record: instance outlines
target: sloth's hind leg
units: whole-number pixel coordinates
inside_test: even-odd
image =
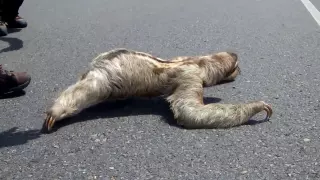
[[[110,95],[111,91],[110,83],[107,77],[98,71],[93,70],[87,72],[74,84],[70,86],[60,94],[60,95],[55,101],[53,105],[47,112],[47,116],[45,121],[43,125],[43,130],[50,131],[53,126],[55,122],[77,114],[84,109],[99,103],[105,100]]]

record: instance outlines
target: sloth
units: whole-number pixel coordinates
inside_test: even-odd
[[[56,122],[75,115],[87,108],[107,100],[118,100],[133,97],[150,97],[163,96],[169,104],[177,124],[187,129],[202,128],[228,128],[241,125],[248,122],[251,117],[265,110],[267,114],[264,121],[269,121],[272,114],[272,109],[270,105],[261,100],[252,101],[247,103],[229,104],[216,103],[204,104],[203,97],[204,87],[209,87],[225,81],[229,82],[234,80],[240,73],[240,68],[238,64],[238,54],[230,52],[220,52],[198,56],[180,56],[167,60],[142,52],[123,48],[119,48],[100,54],[93,59],[87,71],[81,75],[77,82],[66,88],[54,102],[51,108],[46,113],[46,117],[42,129],[43,132],[50,132]]]

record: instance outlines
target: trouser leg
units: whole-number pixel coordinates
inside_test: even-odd
[[[0,17],[1,15],[1,20],[6,22],[7,23],[9,28],[23,28],[27,26],[27,22],[22,18],[21,17],[17,17],[19,14],[19,10],[24,1],[25,0],[0,0],[1,4],[0,8],[1,10]]]
[[[5,19],[3,20],[11,20],[15,18],[19,13],[19,9],[21,6],[24,0],[1,0],[2,2],[2,6],[1,8],[2,12],[1,16]]]

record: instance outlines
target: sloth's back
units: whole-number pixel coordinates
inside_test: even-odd
[[[93,67],[97,67],[104,70],[101,72],[105,72],[109,79],[111,84],[112,90],[111,98],[123,98],[135,96],[146,97],[151,97],[163,95],[167,90],[168,86],[170,86],[168,83],[168,77],[167,73],[158,73],[154,71],[155,66],[152,62],[148,57],[139,56],[128,54],[122,54],[110,60],[102,58],[94,61],[92,64]]]
[[[104,69],[103,71],[108,78],[111,84],[112,90],[112,98],[123,98],[135,96],[146,97],[151,97],[158,96],[172,92],[172,86],[170,80],[173,76],[177,76],[177,69],[182,70],[186,68],[183,66],[191,66],[196,65],[192,58],[184,57],[174,60],[175,62],[166,61],[161,59],[144,54],[139,53],[125,50],[116,50],[101,54],[94,59],[91,65],[95,68]],[[188,64],[183,63],[184,59],[188,61]]]

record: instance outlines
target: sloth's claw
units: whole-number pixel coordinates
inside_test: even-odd
[[[273,111],[270,105],[264,102],[263,101],[264,105],[263,110],[265,110],[267,113],[267,115],[265,119],[267,122],[269,120],[273,113]]]
[[[46,118],[42,128],[42,132],[43,132],[47,133],[51,131],[52,128],[55,123],[55,118],[54,118],[50,115],[48,115],[47,118]]]

